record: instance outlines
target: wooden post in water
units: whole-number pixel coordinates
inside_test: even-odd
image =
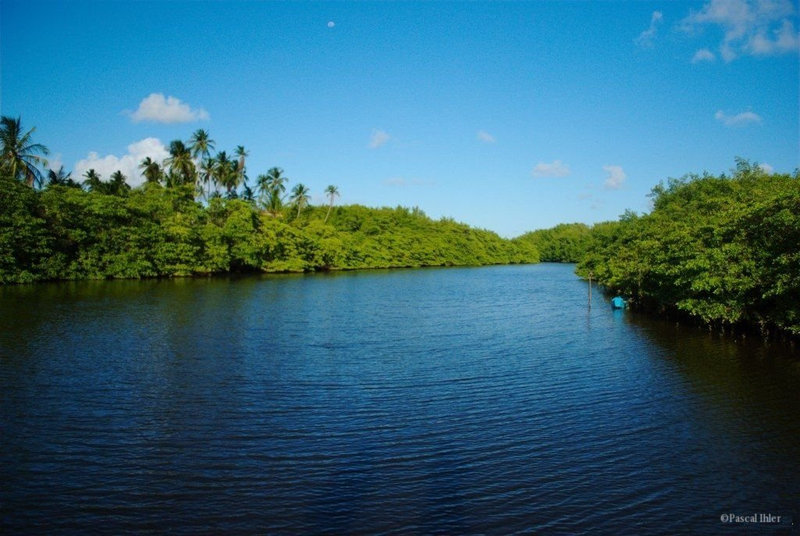
[[[591,309],[592,299],[592,273],[591,270],[588,274],[588,305],[589,309]]]

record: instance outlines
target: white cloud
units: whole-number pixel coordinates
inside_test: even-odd
[[[759,123],[763,120],[759,115],[751,111],[742,112],[734,115],[729,115],[720,110],[715,113],[715,119],[721,122],[726,126],[732,127],[735,126],[743,126],[752,123]]]
[[[141,161],[148,157],[161,164],[169,155],[168,149],[156,138],[149,137],[127,146],[127,153],[119,157],[114,155],[99,156],[98,152],[90,152],[86,158],[76,162],[73,178],[78,181],[83,181],[85,172],[93,168],[105,181],[109,180],[111,174],[119,170],[127,177],[127,183],[134,187],[143,183],[144,179],[139,168]]]
[[[607,174],[604,184],[604,188],[609,189],[620,189],[628,176],[626,174],[621,166],[613,165],[606,165],[602,168]]]
[[[681,26],[686,32],[696,33],[708,26],[716,27],[722,30],[723,38],[719,45],[719,53],[725,62],[729,62],[743,55],[772,55],[800,51],[800,38],[792,20],[795,15],[795,8],[791,0],[710,0],[698,11],[693,11],[682,21]]]
[[[487,132],[483,130],[479,130],[477,133],[477,139],[485,143],[487,143],[491,144],[496,142],[495,138],[490,134]]]
[[[713,62],[716,58],[713,52],[706,48],[704,48],[696,51],[692,58],[691,62],[694,64],[702,62]]]
[[[537,178],[542,177],[564,177],[570,175],[570,168],[560,160],[556,160],[551,163],[538,162],[532,171],[532,175]]]
[[[779,29],[774,29],[770,32],[762,29],[753,36],[749,43],[750,52],[755,55],[771,55],[786,52],[797,51],[800,47],[800,37],[794,27],[793,23],[789,20],[785,19]],[[770,39],[770,33],[775,37]]]
[[[391,136],[386,132],[382,130],[378,129],[374,129],[371,135],[368,147],[372,149],[378,148],[386,144],[390,140]]]
[[[183,123],[192,121],[209,119],[209,115],[207,111],[201,108],[193,109],[187,104],[175,97],[171,96],[166,97],[161,93],[152,93],[141,101],[137,110],[129,115],[134,122],[148,121],[164,123]]]
[[[759,164],[759,166],[764,173],[769,174],[774,174],[774,167],[766,163],[761,163],[763,164]]]
[[[653,43],[658,30],[658,26],[663,22],[663,14],[659,11],[654,11],[652,14],[649,28],[641,33],[634,41],[637,45],[648,48],[653,46]]]

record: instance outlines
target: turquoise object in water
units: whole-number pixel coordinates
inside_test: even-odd
[[[618,296],[617,296],[611,299],[612,308],[617,309],[624,309],[626,305],[625,301],[622,297]]]

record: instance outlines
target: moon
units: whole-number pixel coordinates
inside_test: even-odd
[[[329,28],[333,28],[335,25],[336,24],[332,21],[330,21],[327,23],[327,27]]]

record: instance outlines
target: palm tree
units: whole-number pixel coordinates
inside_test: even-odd
[[[243,188],[243,190],[241,198],[251,204],[254,204],[255,200],[253,191],[249,186],[245,184]]]
[[[326,223],[331,211],[333,207],[335,197],[339,197],[340,195],[338,189],[335,185],[330,185],[326,188],[325,192],[329,199],[329,204],[327,212],[323,223]]]
[[[47,186],[53,186],[80,187],[80,184],[73,180],[71,176],[71,172],[66,172],[62,165],[57,172],[52,169],[48,169],[48,182]]]
[[[84,175],[86,179],[83,183],[87,188],[90,192],[96,192],[105,193],[106,189],[106,184],[101,179],[99,174],[93,169],[88,169]]]
[[[302,209],[307,205],[310,198],[310,190],[306,186],[299,182],[292,190],[292,196],[290,200],[296,205],[297,209],[297,217],[299,217]]]
[[[237,165],[236,161],[230,159],[225,151],[220,151],[216,157],[216,165],[214,168],[214,176],[216,179],[216,183],[225,188],[227,197],[232,198],[236,197],[236,191],[239,185],[239,180],[240,176],[237,171]]]
[[[269,184],[268,186],[271,191],[276,191],[282,195],[285,191],[286,187],[285,184],[290,179],[283,175],[283,170],[280,168],[274,167],[267,171],[269,172],[267,174],[269,180]]]
[[[213,187],[215,193],[217,189],[216,170],[217,162],[215,158],[210,156],[208,156],[202,160],[200,166],[200,175],[199,177],[203,194],[207,200]]]
[[[189,141],[189,148],[194,158],[202,160],[209,157],[211,152],[215,148],[215,144],[214,140],[210,139],[209,134],[205,129],[198,129],[193,134]]]
[[[258,194],[261,205],[266,207],[266,201],[269,195],[269,176],[265,174],[259,174],[256,179],[256,183],[255,187]]]
[[[108,184],[108,190],[110,194],[117,195],[125,195],[132,188],[127,184],[125,175],[119,170],[118,170],[112,174],[110,178],[110,182]]]
[[[285,184],[289,179],[282,175],[283,171],[281,168],[274,167],[270,169],[266,175],[263,174],[258,176],[256,185],[261,200],[267,211],[273,215],[277,215],[282,207],[283,199],[283,194],[286,188]]]
[[[38,155],[46,155],[50,152],[44,145],[32,142],[32,137],[35,127],[23,134],[21,123],[21,118],[14,119],[3,115],[0,119],[0,168],[16,179],[25,181],[28,186],[33,187],[35,182],[42,183],[42,174],[38,167],[47,165],[47,161]]]
[[[160,183],[163,177],[163,171],[160,165],[150,157],[146,157],[140,164],[139,168],[141,169],[147,183]]]
[[[247,184],[247,179],[245,165],[245,159],[249,154],[242,145],[238,145],[236,149],[236,153],[235,153],[238,158],[237,172],[239,176],[239,184]]]
[[[180,184],[194,184],[196,181],[196,167],[189,150],[181,140],[175,140],[170,143],[170,156],[164,162],[170,169],[170,173],[172,176],[172,182],[176,182]]]
[[[215,146],[214,140],[210,139],[209,132],[203,129],[198,129],[193,134],[189,141],[189,148],[193,156],[196,160],[196,167],[201,168],[198,187],[198,191],[203,198],[207,198],[208,185],[211,181],[211,174],[209,166],[204,166],[210,158],[210,154]]]

